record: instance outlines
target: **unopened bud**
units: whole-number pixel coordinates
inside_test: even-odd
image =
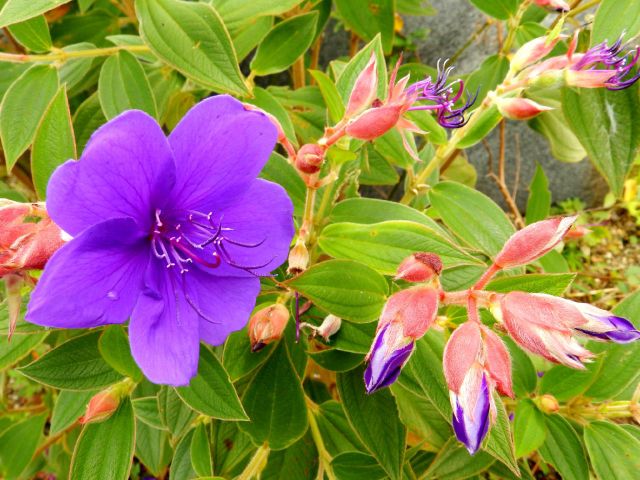
[[[399,265],[395,279],[398,280],[404,280],[410,282],[418,282],[422,283],[430,280],[441,273],[443,266],[442,262],[439,256],[435,254],[426,252],[417,252],[404,259]]]
[[[370,59],[366,66],[357,78],[350,95],[345,115],[348,118],[359,113],[371,105],[376,98],[378,81],[377,74],[377,59],[375,53],[372,52]]]
[[[551,39],[547,37],[542,37],[536,38],[526,43],[516,51],[511,60],[511,70],[518,71],[537,62],[545,57],[551,52],[562,36],[558,36],[558,37]]]
[[[607,86],[612,78],[615,77],[615,71],[607,70],[575,70],[569,69],[565,71],[565,77],[566,85],[569,86],[583,88],[603,88]]]
[[[553,108],[542,105],[532,100],[519,97],[509,98],[495,97],[494,101],[503,117],[514,120],[528,120],[546,111],[553,110]]]
[[[546,394],[539,397],[539,405],[541,410],[545,413],[549,414],[558,412],[560,406],[558,401],[553,395]]]
[[[321,168],[325,155],[326,149],[317,144],[305,144],[298,151],[295,158],[295,167],[303,173],[312,174],[317,173]]]
[[[290,252],[288,260],[288,273],[296,275],[305,271],[308,265],[309,261],[309,253],[307,248],[304,242],[299,239],[296,242],[296,243]]]
[[[119,406],[120,401],[120,397],[112,387],[108,389],[100,392],[93,396],[88,403],[85,413],[79,420],[81,424],[92,423],[101,421],[111,416]]]
[[[328,341],[330,337],[339,331],[341,327],[342,319],[334,315],[330,314],[325,318],[320,326],[315,330],[317,334],[321,336],[325,341]]]
[[[534,0],[535,4],[541,7],[560,12],[569,12],[571,9],[570,5],[566,1],[562,0]]]
[[[251,350],[256,353],[267,345],[281,338],[289,318],[289,311],[283,304],[275,304],[257,311],[250,319],[248,328],[249,332],[251,346]]]
[[[347,124],[346,131],[347,135],[357,139],[368,141],[373,140],[381,136],[397,125],[403,112],[403,106],[393,104],[376,107],[375,106],[365,111],[357,117],[353,119]]]

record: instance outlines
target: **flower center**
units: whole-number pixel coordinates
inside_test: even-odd
[[[183,212],[177,217],[163,214],[158,208],[155,213],[155,222],[150,236],[154,255],[165,262],[167,268],[176,270],[183,274],[189,271],[190,264],[196,263],[207,268],[217,268],[223,261],[231,267],[241,269],[253,274],[253,270],[266,266],[270,261],[262,265],[241,265],[233,260],[227,245],[249,249],[259,247],[265,240],[255,243],[242,243],[227,237],[234,229],[223,226],[223,217],[215,221],[213,212],[205,213],[197,211],[189,211]]]

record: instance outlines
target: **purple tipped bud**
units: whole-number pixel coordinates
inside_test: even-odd
[[[612,341],[618,343],[629,343],[640,339],[640,333],[628,319],[611,314],[611,313],[588,304],[573,303],[588,322],[576,330],[592,337],[607,341]]]
[[[457,439],[464,444],[471,455],[473,455],[477,452],[488,432],[491,421],[490,419],[491,403],[490,391],[485,376],[482,375],[479,392],[473,404],[470,408],[464,409],[460,397],[452,392],[450,394],[453,411],[453,417],[452,422]]]
[[[386,325],[378,331],[373,345],[367,357],[368,363],[364,376],[365,385],[367,393],[371,394],[381,388],[389,386],[397,380],[402,368],[408,361],[414,349],[414,340],[410,337],[405,336],[403,332],[403,326],[398,322],[393,322]]]

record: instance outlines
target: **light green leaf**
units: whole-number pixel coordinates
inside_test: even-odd
[[[0,10],[0,28],[30,19],[55,8],[70,1],[71,0],[7,0],[4,5]]]
[[[548,432],[545,441],[539,451],[544,460],[552,465],[562,476],[562,480],[587,480],[589,477],[589,470],[585,455],[583,446],[580,439],[571,425],[561,416],[557,414],[545,417]]]
[[[321,71],[317,70],[310,70],[310,73],[317,83],[319,87],[328,110],[330,121],[335,124],[341,120],[345,112],[345,106],[333,81],[328,75]]]
[[[26,468],[37,448],[38,442],[41,437],[44,424],[47,418],[47,413],[34,416],[32,416],[20,422],[14,423],[0,434],[0,472],[4,472],[4,478],[19,478],[22,471]]]
[[[637,479],[640,468],[640,458],[637,454],[640,450],[640,439],[625,430],[619,425],[605,421],[595,421],[586,426],[584,432],[585,442],[590,459],[597,476],[601,480],[615,479],[620,480],[632,480]]]
[[[67,428],[77,421],[85,412],[90,400],[99,390],[77,391],[62,390],[59,394],[55,402],[52,413],[50,430],[49,434],[53,435]]]
[[[194,470],[199,477],[213,476],[213,468],[208,436],[207,431],[207,425],[201,423],[196,426],[193,432],[190,449],[191,462]]]
[[[640,33],[640,3],[635,0],[601,0],[593,22],[593,28],[591,34],[591,45],[594,46],[602,42],[607,41],[611,46],[623,32],[626,40],[631,40]]]
[[[527,399],[523,399],[518,402],[515,413],[514,422],[514,434],[516,458],[524,457],[539,448],[545,441],[547,430],[543,415],[531,400]]]
[[[192,80],[207,88],[220,92],[226,92],[244,96],[248,91],[239,68],[234,48],[224,24],[216,11],[209,4],[176,0],[135,0],[136,10],[140,24],[140,34],[145,42],[159,58]]]
[[[548,180],[540,164],[537,164],[535,173],[529,186],[529,194],[527,202],[526,215],[526,223],[529,224],[546,219],[550,212],[551,200],[551,193],[548,188]]]
[[[73,127],[65,88],[63,85],[54,97],[41,120],[35,135],[31,155],[31,166],[33,181],[39,198],[44,199],[49,178],[57,167],[66,161],[77,157]]]
[[[377,94],[377,98],[382,99],[386,98],[387,90],[387,79],[386,64],[380,36],[378,34],[354,56],[351,59],[337,77],[336,86],[345,106],[347,104],[352,90],[357,78],[367,65],[373,52],[375,54],[377,62],[377,75],[378,79]]]
[[[19,43],[29,50],[36,52],[48,52],[52,47],[52,42],[47,21],[42,14],[19,23],[14,24],[8,27],[9,31]]]
[[[73,118],[73,124],[77,145],[78,154],[81,154],[93,132],[107,121],[102,111],[97,92],[87,98],[77,109]]]
[[[142,380],[143,374],[135,362],[131,354],[128,337],[123,327],[119,325],[112,325],[106,327],[99,340],[99,348],[100,352],[109,365],[124,376],[128,376],[137,381]]]
[[[470,0],[470,2],[483,12],[491,16],[501,20],[505,20],[516,13],[519,4],[519,0]]]
[[[279,15],[291,10],[303,1],[301,0],[254,0],[250,1],[242,0],[213,0],[211,2],[218,11],[225,23],[230,28],[234,27],[239,23],[246,21],[247,19],[270,15]]]
[[[272,16],[261,16],[263,17],[252,18],[247,22],[239,26],[230,32],[235,50],[237,54],[238,61],[242,62],[249,54],[264,38],[272,28],[274,20]]]
[[[14,335],[9,342],[9,340],[0,341],[0,370],[3,370],[19,361],[26,356],[45,340],[49,332],[40,333],[31,335]]]
[[[532,293],[546,293],[552,295],[562,295],[577,276],[573,273],[560,273],[558,274],[531,274],[515,276],[503,276],[493,280],[487,284],[486,289],[492,291],[504,293],[512,291],[522,291]]]
[[[170,467],[170,478],[173,480],[190,480],[197,476],[192,465],[190,453],[191,444],[194,432],[193,428],[181,438],[175,449],[174,455]]]
[[[490,430],[484,449],[495,458],[499,460],[507,466],[515,475],[519,475],[519,471],[515,453],[515,449],[513,436],[511,432],[511,423],[503,403],[498,393],[494,392],[494,402],[496,406],[496,419]]]
[[[339,14],[347,27],[360,37],[366,41],[371,41],[376,35],[381,34],[382,44],[385,54],[391,53],[394,37],[394,14],[395,6],[393,0],[334,0]]]
[[[132,404],[134,411],[136,421],[140,421],[154,428],[162,430],[166,428],[165,427],[160,416],[157,397],[153,396],[141,397],[132,400]]]

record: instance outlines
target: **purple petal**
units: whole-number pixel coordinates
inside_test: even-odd
[[[31,296],[25,320],[39,325],[64,328],[85,328],[127,321],[142,289],[143,276],[149,262],[149,252],[145,234],[132,218],[107,220],[86,230],[55,253],[46,266],[43,274]]]
[[[66,162],[55,171],[48,185],[47,210],[54,221],[64,230],[74,236],[86,228],[109,218],[130,217],[136,219],[142,229],[149,230],[154,210],[163,206],[175,180],[175,168],[168,142],[163,132],[154,119],[141,111],[127,111],[98,129],[91,138],[80,160]]]
[[[610,326],[616,330],[606,331],[608,332],[595,332],[579,328],[577,330],[587,335],[604,340],[609,340],[618,343],[628,343],[640,339],[640,333],[630,321],[625,318],[613,315],[603,316],[597,316],[592,314],[590,316],[605,324]]]
[[[365,386],[367,393],[371,394],[381,388],[389,386],[395,382],[400,374],[402,368],[409,359],[413,351],[414,345],[413,341],[407,345],[389,352],[384,342],[385,337],[385,333],[389,325],[387,325],[378,333],[371,351],[371,355],[367,366],[364,375]]]
[[[219,95],[202,101],[191,109],[174,129],[169,138],[176,159],[177,171],[177,181],[173,196],[181,208],[208,212],[219,208],[219,201],[228,201],[234,196],[242,194],[262,169],[275,145],[277,137],[276,129],[266,116],[258,112],[245,110],[243,104],[228,95]]]
[[[249,319],[260,290],[260,280],[256,277],[243,278],[235,277],[222,278],[210,275],[204,272],[194,269],[187,274],[186,283],[189,298],[200,313],[199,318],[199,333],[200,339],[212,345],[220,345],[225,341],[229,334],[244,327]]]
[[[184,282],[190,281],[189,275],[182,275],[166,268],[164,264],[156,261],[151,263],[145,278],[145,288],[134,308],[129,327],[129,332],[132,355],[148,379],[155,383],[176,386],[187,385],[192,377],[196,375],[199,355],[199,342],[198,313],[190,304],[185,292]]]
[[[483,376],[480,393],[472,415],[468,412],[464,412],[457,397],[456,404],[452,422],[456,436],[460,442],[464,444],[471,455],[474,455],[478,450],[488,432],[489,424],[490,394],[485,377]]]

